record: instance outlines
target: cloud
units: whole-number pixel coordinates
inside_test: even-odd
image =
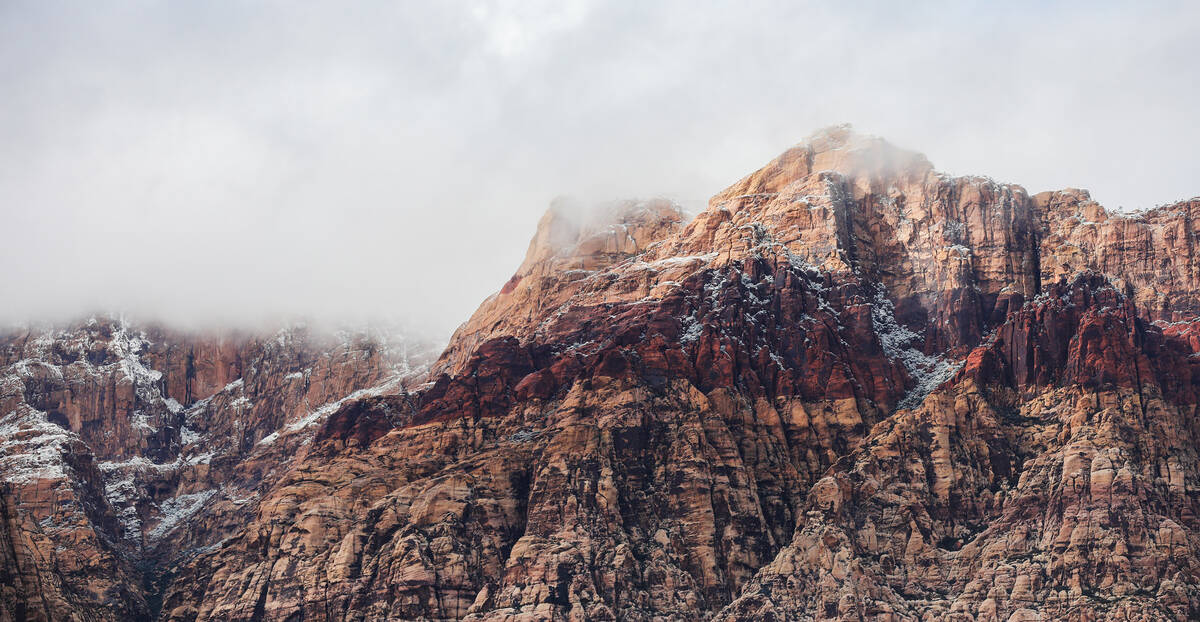
[[[100,308],[120,308],[182,322],[239,323],[281,315],[400,319],[445,332],[462,320],[517,267],[537,220],[554,196],[569,194],[594,200],[665,195],[694,202],[715,193],[821,126],[843,121],[925,153],[942,171],[985,174],[1036,190],[1084,186],[1108,206],[1147,207],[1200,193],[1194,102],[1200,100],[1200,9],[1194,3],[1112,4],[971,3],[569,2],[443,3],[4,3],[0,14],[0,219],[7,234],[0,248],[0,320],[64,317]]]

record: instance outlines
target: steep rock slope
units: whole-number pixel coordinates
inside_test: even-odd
[[[692,223],[664,202],[620,204],[584,220],[552,205],[515,276],[455,334],[428,386],[413,395],[354,403],[330,418],[311,448],[264,499],[246,531],[184,568],[168,592],[162,615],[171,620],[448,619],[1030,619],[1037,615],[1184,619],[1197,613],[1193,343],[1184,323],[1162,329],[1147,322],[1195,317],[1189,203],[1130,218],[1095,211],[1077,191],[1029,197],[1021,187],[939,174],[921,157],[836,127],[797,147],[722,193]],[[1103,502],[1123,518],[1099,520]]]
[[[150,619],[162,564],[218,541],[238,526],[239,516],[276,469],[284,468],[294,446],[311,436],[311,424],[357,391],[401,391],[401,382],[418,374],[427,352],[382,335],[346,334],[327,338],[298,326],[265,338],[252,335],[205,336],[175,332],[156,327],[140,328],[119,318],[94,318],[74,327],[19,330],[0,339],[0,483],[7,529],[8,570],[20,579],[2,598],[15,619]]]
[[[987,342],[972,352],[959,376],[916,409],[900,413],[877,426],[866,443],[811,489],[793,541],[745,587],[742,596],[717,618],[725,620],[821,618],[872,619],[1036,620],[1045,618],[1146,620],[1195,619],[1200,607],[1200,541],[1197,537],[1197,442],[1200,438],[1195,378],[1200,369],[1191,349],[1137,318],[1133,301],[1117,292],[1106,277],[1092,274],[1056,284],[1002,325]]]
[[[616,203],[590,216],[552,205],[515,275],[458,330],[422,387],[347,400],[316,420],[308,443],[216,425],[209,433],[252,455],[226,479],[256,488],[232,511],[197,510],[194,519],[222,537],[171,560],[159,601],[145,607],[163,620],[833,620],[1189,619],[1200,615],[1200,571],[1197,567],[1197,351],[1193,201],[1130,217],[1106,213],[1077,190],[1031,196],[1018,186],[938,174],[924,158],[841,127],[822,131],[720,194],[693,221],[666,201]],[[21,562],[28,545],[0,546],[25,583],[62,580],[44,567]],[[237,399],[209,402],[210,418],[228,420]]]

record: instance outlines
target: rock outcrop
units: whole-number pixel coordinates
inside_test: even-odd
[[[328,353],[299,363],[291,351],[255,357],[213,345],[200,378],[176,357],[143,345],[147,369],[160,370],[160,411],[151,397],[115,388],[85,405],[56,393],[57,375],[27,365],[11,419],[32,416],[40,437],[83,447],[58,496],[109,504],[67,503],[79,517],[34,529],[26,518],[47,516],[32,492],[6,491],[0,560],[17,587],[1,592],[13,612],[44,611],[40,618],[119,619],[128,614],[173,621],[408,620],[1183,620],[1200,617],[1200,346],[1192,201],[1133,215],[1108,214],[1079,190],[1029,196],[1020,186],[939,174],[924,158],[841,127],[817,134],[718,195],[692,220],[666,201],[616,203],[591,214],[552,205],[515,275],[460,328],[421,386],[350,394],[380,382],[379,361]],[[79,573],[36,552],[67,539],[96,548]],[[144,559],[154,560],[152,581],[138,583],[120,547],[136,523]],[[112,402],[127,415],[112,439],[83,422],[104,420]],[[144,473],[135,485],[152,491],[127,498],[114,492],[126,473]],[[312,370],[302,393],[289,382],[299,367]],[[154,456],[154,467],[129,465],[132,456]],[[310,375],[337,379],[313,389]],[[196,452],[220,448],[205,464]],[[39,601],[29,585],[49,585]]]
[[[316,429],[314,424],[346,400],[361,394],[402,392],[404,383],[418,379],[431,358],[428,346],[368,333],[324,336],[298,325],[269,336],[191,334],[135,325],[118,318],[95,318],[67,329],[26,329],[0,339],[0,487],[6,532],[0,536],[4,567],[14,578],[13,588],[0,602],[15,620],[151,619],[164,569],[236,531],[248,506]]]

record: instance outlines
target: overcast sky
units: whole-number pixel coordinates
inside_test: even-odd
[[[978,3],[840,2],[805,6],[797,2],[322,2],[4,2],[0,11],[0,320],[70,316],[101,308],[160,315],[175,322],[247,323],[284,314],[334,318],[388,317],[449,331],[507,279],[519,263],[538,217],[557,194],[598,199],[662,195],[700,202],[822,126],[844,122],[926,154],[940,170],[1022,183],[1031,191],[1082,186],[1108,207],[1148,207],[1200,194],[1200,3]]]

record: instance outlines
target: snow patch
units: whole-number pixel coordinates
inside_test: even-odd
[[[181,443],[185,446],[192,445],[201,439],[203,435],[199,432],[191,429],[185,426],[183,426],[180,430]]]
[[[161,540],[165,536],[196,514],[218,491],[214,489],[193,493],[180,495],[166,500],[160,505],[161,519],[147,534],[148,538],[153,541]]]
[[[682,320],[683,329],[680,336],[680,342],[683,344],[689,344],[697,342],[701,336],[703,331],[703,325],[698,319],[695,314],[690,315]]]
[[[62,457],[69,452],[68,444],[77,437],[72,433],[46,419],[46,414],[24,404],[0,419],[0,472],[7,483],[26,484],[44,480],[62,480],[67,478],[69,468]]]
[[[914,346],[921,336],[898,323],[895,317],[894,305],[888,297],[884,285],[878,284],[872,307],[872,323],[885,354],[889,359],[900,362],[916,382],[896,406],[901,409],[913,408],[921,404],[929,393],[954,376],[963,365],[963,361],[947,361],[944,356],[926,354]]]
[[[382,394],[397,387],[402,381],[402,377],[396,376],[377,386],[358,390],[336,401],[328,403],[322,406],[278,430],[266,436],[256,444],[261,445],[269,445],[275,442],[281,435],[294,433],[316,425],[321,421],[338,410],[345,403],[363,398]]]

